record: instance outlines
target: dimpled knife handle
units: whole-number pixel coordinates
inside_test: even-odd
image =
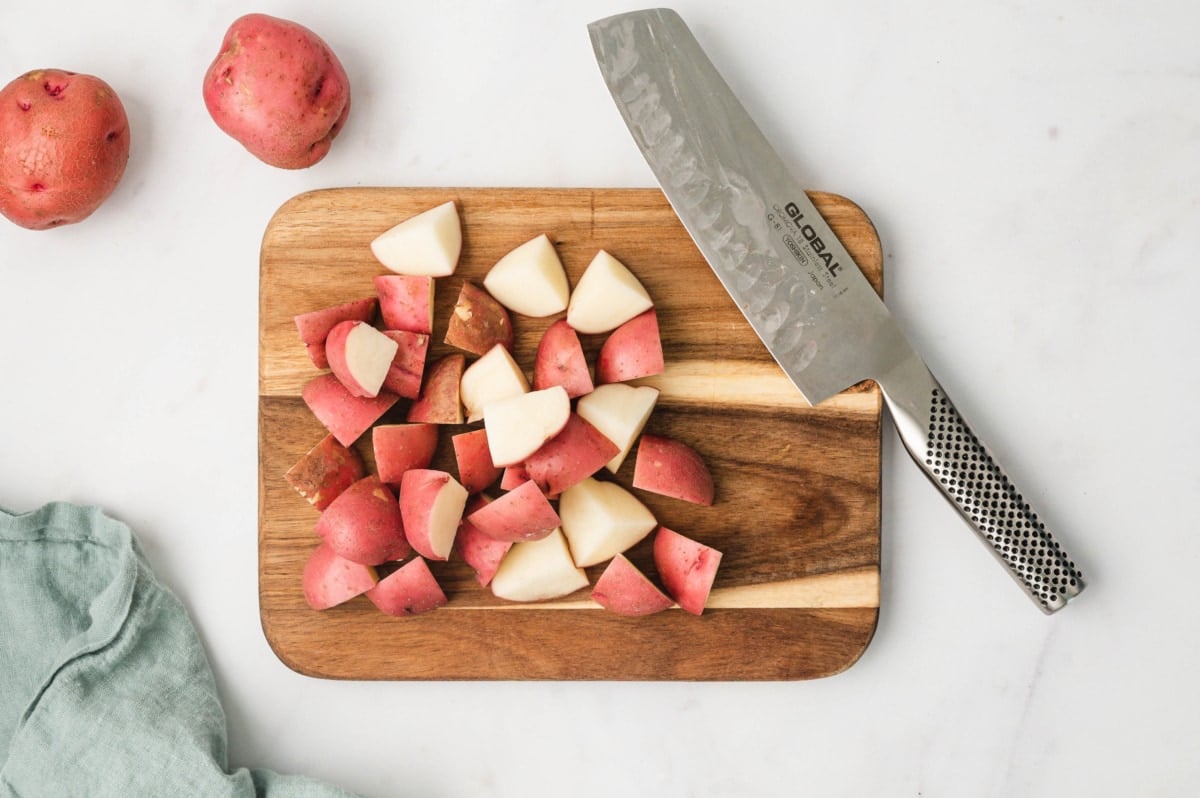
[[[919,368],[911,365],[881,385],[904,444],[915,461],[950,500],[1035,603],[1048,615],[1062,608],[1086,587],[1081,573],[982,443],[978,440],[942,388],[922,363]]]

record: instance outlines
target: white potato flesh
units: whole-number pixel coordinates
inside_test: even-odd
[[[441,560],[447,559],[451,552],[468,497],[466,489],[455,480],[451,479],[436,492],[429,510],[428,521],[428,537],[429,549]]]
[[[606,468],[614,474],[618,471],[650,417],[660,392],[651,386],[634,386],[622,383],[599,385],[594,391],[578,399],[576,412],[595,427],[621,449],[607,464]]]
[[[434,469],[411,468],[403,473],[399,491],[399,502],[404,534],[414,551],[430,560],[446,560],[451,551],[468,497],[468,491],[447,472]]]
[[[388,373],[398,348],[398,343],[368,324],[360,323],[353,328],[346,337],[345,346],[345,360],[347,369],[355,382],[370,396],[377,396]]]
[[[484,407],[484,422],[494,465],[502,467],[522,462],[548,440],[558,434],[567,423],[570,413],[570,400],[562,385],[549,388],[522,394],[488,403]]]
[[[560,498],[558,511],[574,563],[582,568],[605,561],[635,545],[657,526],[657,521],[649,509],[627,490],[614,482],[603,482],[590,477],[564,491]]]
[[[472,423],[483,418],[483,408],[488,403],[529,392],[530,388],[528,380],[506,347],[499,343],[466,368],[461,379],[460,388],[461,400],[467,411],[467,422]]]
[[[579,332],[591,334],[608,332],[653,306],[651,298],[639,280],[618,260],[606,251],[600,250],[585,270],[570,296],[566,317],[569,325]]]
[[[536,541],[515,543],[505,555],[491,582],[493,594],[502,599],[525,602],[540,601],[565,596],[588,585],[588,578],[585,572],[574,564],[561,529],[556,529],[548,536]]]
[[[370,247],[379,262],[392,271],[401,274],[440,277],[451,275],[456,270],[462,242],[461,225],[456,205],[452,200],[402,221],[373,240]]]
[[[490,269],[483,282],[484,286],[493,297],[511,311],[527,316],[538,318],[549,316],[567,309],[570,289],[566,274],[555,247],[547,235],[543,234],[517,247],[504,256]]]

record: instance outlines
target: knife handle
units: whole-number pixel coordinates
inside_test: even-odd
[[[1086,587],[1081,573],[998,464],[968,426],[949,397],[924,364],[915,355],[879,383],[902,440],[910,455],[980,536],[1030,598],[1047,614],[1058,611]]]

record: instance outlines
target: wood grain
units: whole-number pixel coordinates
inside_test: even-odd
[[[310,676],[347,679],[458,679],[769,680],[814,678],[834,674],[856,662],[874,634],[879,602],[880,448],[881,395],[868,381],[811,408],[781,372],[712,273],[659,191],[650,189],[437,189],[345,188],[303,193],[281,206],[264,233],[260,262],[259,571],[261,621],[268,641],[284,664]],[[480,280],[492,264],[513,247],[543,232],[551,234],[573,284],[598,249],[607,249],[637,273],[656,302],[668,370],[645,381],[663,392],[647,430],[687,440],[707,459],[717,484],[717,503],[708,509],[638,491],[662,524],[723,550],[724,556],[708,609],[699,618],[675,609],[646,618],[625,619],[599,609],[585,590],[551,603],[518,606],[492,597],[461,562],[430,563],[450,598],[447,608],[403,620],[381,614],[364,597],[321,613],[304,603],[299,576],[316,542],[312,529],[318,514],[282,479],[287,469],[325,434],[299,397],[303,385],[319,373],[309,361],[291,320],[295,314],[374,294],[371,277],[386,271],[371,257],[369,241],[401,219],[448,199],[457,201],[464,224],[464,248],[456,275],[438,282],[436,327],[431,358],[450,350],[439,340],[462,279]],[[877,289],[882,290],[882,258],[875,230],[859,207],[836,195],[812,193],[812,198]],[[528,366],[548,320],[518,319],[514,355]],[[654,578],[649,539],[628,555]],[[446,435],[434,465],[455,472]],[[604,336],[582,336],[588,356],[594,356]],[[615,478],[630,484],[632,455]],[[368,434],[356,446],[372,464]],[[403,421],[403,401],[383,421]],[[588,569],[593,582],[603,567]]]

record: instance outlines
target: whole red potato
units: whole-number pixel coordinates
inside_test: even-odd
[[[92,214],[115,189],[125,170],[130,150],[130,132],[125,110],[115,91],[98,77],[55,69],[43,69],[25,73],[0,90],[0,213],[22,227],[41,230],[78,222]]]
[[[309,167],[323,159],[344,124],[350,110],[350,84],[343,67],[327,44],[310,30],[294,22],[262,14],[249,14],[234,21],[225,35],[221,49],[205,75],[203,91],[206,107],[217,125],[259,159],[271,165],[289,170]]]

